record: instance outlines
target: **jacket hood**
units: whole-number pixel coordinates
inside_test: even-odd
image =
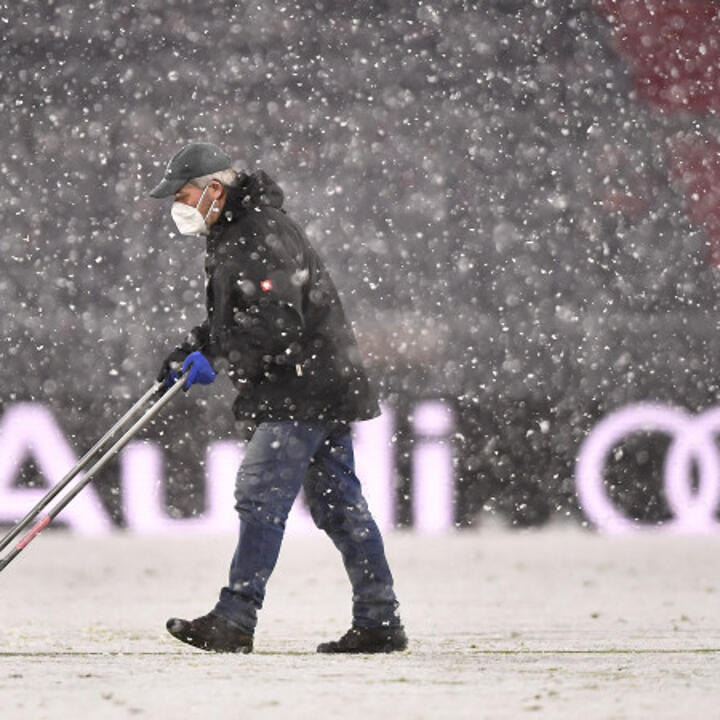
[[[284,199],[284,194],[280,186],[261,169],[250,174],[239,172],[237,183],[232,187],[228,189],[227,208],[237,210],[251,206],[270,206],[281,210]]]

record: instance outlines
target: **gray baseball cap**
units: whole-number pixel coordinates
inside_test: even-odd
[[[230,168],[232,159],[216,145],[204,142],[193,142],[183,147],[172,157],[167,166],[162,181],[149,193],[152,198],[163,198],[174,195],[191,179]]]

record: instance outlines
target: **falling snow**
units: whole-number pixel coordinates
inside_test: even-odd
[[[0,3],[3,62],[0,68],[2,253],[0,287],[3,375],[2,405],[32,399],[49,404],[76,446],[86,446],[154,377],[165,354],[203,315],[203,245],[175,234],[166,204],[147,197],[171,153],[190,139],[206,139],[224,146],[239,169],[263,168],[285,188],[287,210],[302,223],[332,271],[377,383],[400,416],[397,439],[399,475],[412,443],[407,416],[418,397],[447,397],[459,422],[454,439],[460,525],[479,523],[490,512],[521,526],[579,514],[572,484],[573,461],[582,435],[604,412],[635,399],[655,399],[697,410],[717,400],[717,225],[711,181],[718,172],[717,49],[717,17],[687,3],[671,17],[623,0],[470,0],[435,3],[344,2],[188,3],[164,0],[71,2]],[[198,459],[209,438],[233,437],[227,382],[180,403],[147,433],[173,450],[167,501],[182,515],[202,506]],[[638,519],[661,520],[668,516],[647,440],[631,441],[609,471],[625,481],[617,497]],[[105,501],[122,523],[112,470],[99,482]],[[665,19],[676,34],[679,52],[661,55]]]

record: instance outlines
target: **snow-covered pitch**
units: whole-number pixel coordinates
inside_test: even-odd
[[[154,539],[120,534],[95,540],[47,531],[0,575],[0,707],[3,720],[83,717],[102,718],[256,718],[431,719],[551,717],[614,718],[715,717],[720,706],[720,536],[662,536],[606,537],[567,527],[527,532],[484,530],[432,537],[398,532],[387,535],[386,543],[411,644],[408,652],[387,656],[328,657],[314,653],[316,643],[342,634],[349,622],[350,594],[338,554],[323,535],[287,537],[262,611],[253,655],[211,655],[179,644],[164,632],[166,616],[194,617],[211,609],[235,543],[233,538],[181,537]]]

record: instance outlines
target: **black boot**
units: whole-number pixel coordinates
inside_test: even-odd
[[[195,619],[191,621],[177,618],[172,618],[167,621],[166,626],[169,633],[181,641],[207,651],[230,653],[250,653],[253,648],[253,637],[243,632],[238,626],[211,612],[207,615]]]
[[[408,641],[403,626],[394,626],[392,627],[376,627],[372,628],[354,627],[347,632],[337,641],[322,643],[317,647],[317,652],[322,653],[385,653],[406,650]]]

